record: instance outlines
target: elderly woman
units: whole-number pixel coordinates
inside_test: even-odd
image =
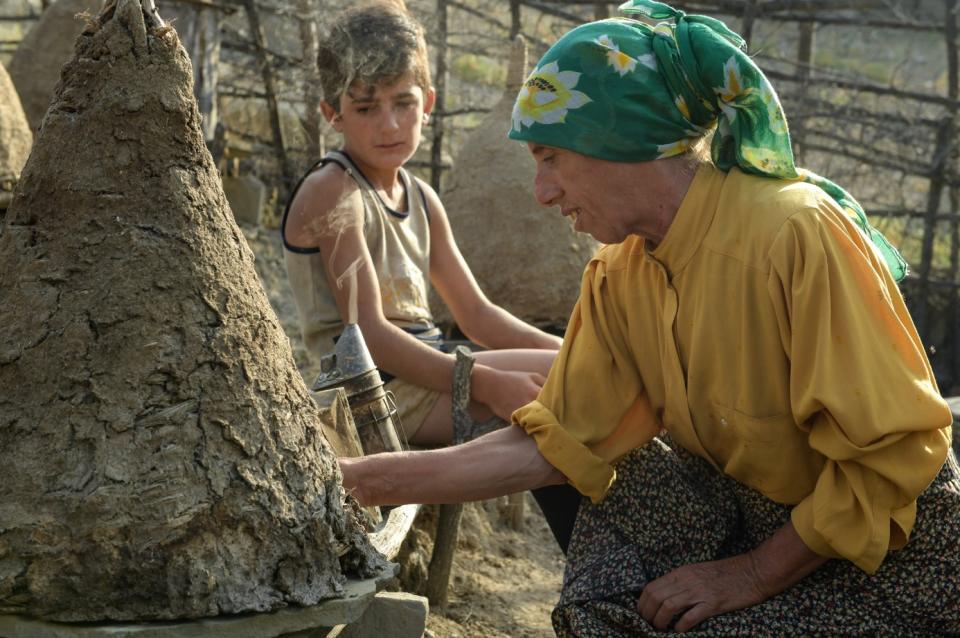
[[[951,418],[896,285],[906,268],[896,251],[870,226],[858,203],[835,183],[795,167],[779,98],[742,49],[743,41],[715,19],[682,14],[659,2],[636,0],[623,9],[666,21],[655,26],[620,18],[575,27],[547,52],[519,94],[509,137],[527,142],[537,164],[536,197],[574,219],[576,228],[607,244],[588,265],[561,351],[538,400],[513,413],[514,426],[457,448],[341,461],[345,483],[363,503],[440,502],[475,499],[565,481],[589,498],[580,506],[554,626],[560,636],[632,636],[691,630],[702,635],[960,635],[960,480],[949,445]],[[714,134],[708,159],[704,139]]]

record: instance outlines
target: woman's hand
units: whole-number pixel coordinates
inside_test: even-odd
[[[797,583],[828,560],[809,549],[797,533],[791,522],[787,522],[774,535],[752,551],[726,559],[682,566],[647,584],[637,602],[638,611],[644,619],[659,630],[666,630],[676,617],[674,630],[682,632],[713,616],[758,604]]]
[[[713,616],[760,603],[770,597],[762,590],[749,553],[722,560],[686,565],[672,571],[662,577],[647,584],[637,602],[638,610],[646,621],[661,631],[668,629],[674,618],[678,618],[674,627],[675,631],[682,632]]]
[[[545,381],[543,375],[532,372],[508,371],[500,370],[487,366],[475,365],[471,377],[471,394],[476,401],[486,404],[497,416],[509,422],[513,411],[536,399]]]
[[[342,477],[342,484],[347,493],[352,495],[362,506],[367,506],[370,500],[365,488],[368,487],[361,478],[362,471],[363,467],[361,459],[353,458],[339,458],[338,462]]]

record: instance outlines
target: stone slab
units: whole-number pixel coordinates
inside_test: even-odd
[[[344,585],[344,598],[332,599],[311,607],[283,609],[272,613],[201,619],[193,621],[131,624],[123,623],[95,624],[74,624],[49,622],[15,615],[0,615],[0,638],[275,638],[309,630],[330,629],[340,625],[353,623],[362,617],[375,598],[379,579],[362,580],[350,580]]]
[[[254,226],[259,224],[261,215],[267,200],[267,187],[263,182],[253,175],[244,175],[238,177],[224,176],[222,180],[224,192],[235,218],[238,223]]]
[[[380,592],[359,620],[343,628],[336,636],[341,638],[421,638],[424,633],[429,606],[427,598],[404,592]]]

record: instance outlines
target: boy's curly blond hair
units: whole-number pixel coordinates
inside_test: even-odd
[[[370,86],[393,81],[408,73],[412,73],[415,83],[426,92],[431,86],[430,72],[423,27],[407,10],[402,0],[380,0],[360,4],[346,10],[336,18],[319,44],[318,63],[324,100],[336,109],[340,109],[340,97],[355,81]]]

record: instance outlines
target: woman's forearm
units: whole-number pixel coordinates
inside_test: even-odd
[[[762,594],[767,598],[771,597],[795,584],[829,560],[808,548],[795,529],[793,523],[789,521],[769,538],[748,554],[750,558],[751,566],[755,574],[755,581]]]
[[[565,477],[541,456],[533,439],[516,426],[509,426],[462,445],[427,451],[391,453],[351,459],[340,459],[344,487],[353,494],[362,505],[395,505],[409,503],[450,503],[480,500],[563,482]]]

